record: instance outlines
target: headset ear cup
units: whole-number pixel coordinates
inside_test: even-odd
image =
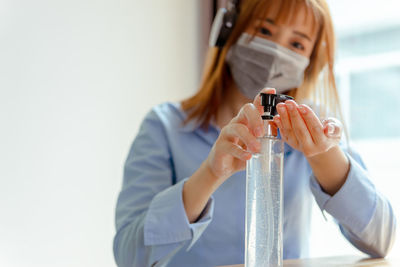
[[[219,38],[220,40],[221,31],[222,31],[224,27],[223,22],[224,24],[224,17],[227,12],[228,11],[224,8],[220,8],[217,13],[213,22],[210,33],[209,41],[209,45],[210,47],[219,46],[216,44],[220,43]]]
[[[237,15],[236,10],[230,10],[225,13],[223,20],[223,22],[219,37],[217,41],[217,46],[222,47],[224,46],[227,40],[228,40],[231,33],[232,32],[236,22]]]
[[[220,8],[217,13],[212,25],[210,35],[209,41],[209,45],[212,46],[223,47],[228,39],[231,33],[236,22],[238,12],[237,7],[240,1],[232,1],[233,7],[228,10],[224,8]]]

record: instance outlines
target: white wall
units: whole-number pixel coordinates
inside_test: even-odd
[[[144,114],[154,105],[167,100],[178,100],[193,93],[196,89],[199,77],[200,52],[205,41],[199,35],[200,4],[196,1],[174,0],[131,1],[99,0],[1,0],[0,8],[0,266],[113,266],[112,243],[114,232],[114,209],[122,178],[122,166],[129,148]]]

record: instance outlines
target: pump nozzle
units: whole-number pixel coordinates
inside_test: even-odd
[[[265,120],[272,120],[275,115],[277,115],[276,105],[279,103],[284,102],[287,100],[293,100],[294,98],[290,96],[278,94],[274,94],[260,93],[261,99],[261,104],[264,108],[264,114],[262,115],[262,119]]]

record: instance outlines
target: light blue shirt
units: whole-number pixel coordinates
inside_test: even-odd
[[[113,246],[115,259],[119,266],[151,266],[157,262],[156,266],[211,266],[244,263],[245,227],[245,171],[238,172],[223,183],[213,194],[196,223],[189,223],[183,206],[182,195],[183,184],[199,167],[208,155],[211,148],[219,135],[220,129],[212,124],[207,132],[203,130],[193,121],[183,127],[182,123],[186,116],[178,103],[165,103],[155,107],[147,114],[133,143],[125,164],[123,184],[116,207],[116,233]],[[333,197],[323,191],[313,175],[310,167],[303,154],[285,144],[284,167],[284,189],[283,254],[284,259],[291,258],[307,257],[309,245],[311,209],[314,198],[322,211],[326,211],[333,216],[338,223],[343,234],[358,249],[374,257],[386,256],[394,240],[396,223],[390,204],[375,188],[369,179],[363,163],[357,154],[346,152],[350,162],[350,170],[345,183]]]

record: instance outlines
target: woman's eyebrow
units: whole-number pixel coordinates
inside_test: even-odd
[[[307,35],[304,33],[297,31],[293,31],[293,33],[302,37],[310,41],[311,43],[311,38]]]
[[[312,41],[310,37],[306,34],[298,31],[293,31],[294,34],[295,32],[295,34],[300,36],[310,41],[310,42]],[[271,18],[266,18],[265,21],[273,25],[275,25],[275,24],[274,20],[270,19]]]
[[[273,20],[269,18],[265,19],[266,22],[270,22],[269,23],[274,25],[275,24],[274,20]]]

